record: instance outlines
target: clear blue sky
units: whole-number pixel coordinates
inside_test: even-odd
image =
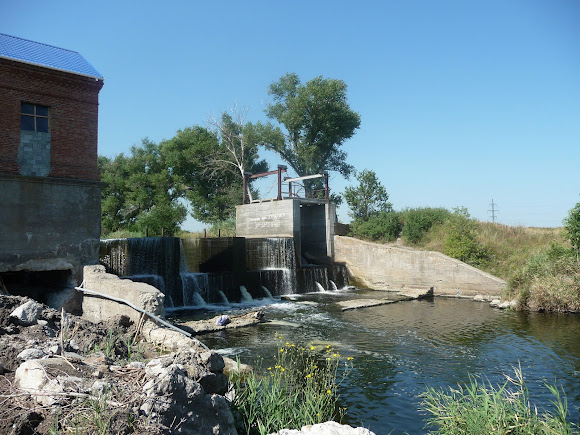
[[[126,152],[145,137],[157,142],[173,136],[178,129],[204,123],[210,114],[218,115],[235,103],[248,109],[249,121],[265,120],[263,109],[268,101],[267,86],[287,72],[296,72],[304,82],[320,75],[346,81],[350,106],[362,115],[361,129],[343,146],[356,169],[373,169],[388,190],[395,209],[422,206],[467,207],[474,218],[491,220],[490,202],[496,202],[498,222],[510,225],[558,226],[580,197],[580,2],[576,0],[406,1],[165,1],[0,1],[0,32],[78,51],[106,78],[100,97],[99,154],[110,156]],[[340,193],[350,182],[333,173],[330,187]],[[283,161],[267,155],[272,167]],[[338,214],[348,220],[345,206]],[[199,229],[189,221],[186,227]]]

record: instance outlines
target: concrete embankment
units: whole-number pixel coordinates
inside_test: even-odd
[[[367,242],[345,236],[334,236],[335,261],[346,263],[350,274],[363,284],[372,289],[397,291],[402,288],[415,287],[432,287],[435,295],[440,295],[464,297],[472,297],[478,294],[490,296],[499,296],[505,287],[506,282],[469,265],[438,252],[424,251],[392,245]]]

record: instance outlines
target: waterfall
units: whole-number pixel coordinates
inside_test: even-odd
[[[331,289],[335,291],[338,290],[338,289],[334,281],[330,280],[329,279],[329,283],[331,287]]]
[[[202,296],[197,293],[193,293],[193,299],[192,297],[193,303],[192,305],[201,307],[205,307],[206,305],[206,303]]]
[[[325,292],[326,291],[324,287],[318,282],[315,282],[316,286],[318,290],[318,291],[323,292]]]
[[[269,290],[264,286],[261,286],[261,287],[264,292],[266,296],[266,298],[271,299],[273,299],[273,297]]]
[[[249,292],[247,291],[246,287],[242,285],[241,287],[240,285],[240,290],[242,297],[242,301],[246,302],[250,302],[254,300],[253,299]]]
[[[223,303],[227,305],[229,305],[229,301],[227,297],[223,291],[219,290],[218,292],[221,298]]]
[[[182,284],[182,292],[183,304],[184,306],[199,305],[199,298],[203,299],[205,304],[205,300],[209,300],[209,287],[207,274],[203,273],[180,272],[180,276]]]

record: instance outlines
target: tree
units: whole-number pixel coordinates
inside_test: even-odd
[[[356,220],[361,220],[366,221],[372,216],[382,212],[388,212],[392,211],[392,205],[388,200],[389,196],[385,188],[378,179],[374,171],[366,169],[357,174],[356,178],[360,184],[356,187],[346,187],[344,197],[350,209],[349,215]]]
[[[354,171],[354,167],[346,162],[347,154],[339,148],[360,127],[360,116],[349,107],[346,96],[347,85],[343,81],[334,79],[315,78],[303,85],[296,74],[290,72],[269,86],[269,93],[273,98],[273,103],[269,104],[265,112],[268,117],[276,121],[284,127],[284,132],[278,128],[274,128],[270,125],[263,126],[263,140],[267,148],[274,151],[295,170],[299,176],[317,174],[325,170],[338,172],[346,178]],[[312,190],[306,183],[307,190]]]
[[[444,242],[444,254],[474,266],[479,266],[483,264],[487,261],[489,254],[485,248],[478,242],[476,235],[476,223],[471,219],[467,208],[463,207],[456,207],[454,210],[447,223],[448,229],[446,238]]]
[[[234,110],[234,116],[224,112],[219,120],[212,118],[207,122],[212,129],[196,126],[180,130],[173,138],[162,143],[162,153],[170,171],[184,196],[191,204],[193,217],[201,222],[216,224],[232,218],[235,214],[235,205],[242,204],[243,192],[243,176],[244,172],[264,172],[267,168],[265,161],[258,161],[258,148],[259,136],[254,126],[244,121],[244,117]]]
[[[564,230],[566,235],[570,241],[573,247],[577,252],[577,254],[580,254],[580,202],[575,205],[575,207],[570,210],[568,215],[564,222]]]
[[[232,110],[232,115],[226,112],[222,113],[221,120],[210,118],[208,123],[220,141],[220,145],[210,159],[207,173],[211,178],[222,172],[237,172],[241,182],[246,172],[254,173],[267,171],[267,164],[265,160],[258,161],[258,145],[261,141],[261,134],[264,130],[260,127],[256,127],[251,123],[246,123],[245,120],[247,110],[239,111],[236,105]],[[249,185],[247,194],[252,198],[252,192]]]
[[[175,184],[173,176],[167,167],[160,152],[160,146],[144,138],[140,146],[132,146],[131,155],[127,157],[121,154],[113,159],[101,156],[98,160],[102,180],[104,184],[102,191],[102,232],[107,233],[123,230],[145,233],[147,228],[150,235],[161,235],[163,229],[168,236],[174,234],[186,217],[186,207],[177,200],[181,197],[181,191]]]

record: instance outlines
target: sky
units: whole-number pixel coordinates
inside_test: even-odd
[[[298,74],[304,84],[317,76],[345,81],[349,105],[362,116],[360,130],[342,146],[356,170],[372,169],[387,190],[395,211],[410,207],[467,207],[472,217],[491,222],[493,200],[496,223],[556,228],[580,199],[580,3],[576,0],[477,0],[287,1],[108,1],[92,2],[57,0],[51,2],[0,0],[0,32],[76,51],[84,56],[105,78],[99,98],[99,154],[111,157],[128,151],[146,137],[155,142],[173,137],[179,129],[201,124],[236,105],[247,112],[247,121],[266,121],[264,110],[269,102],[268,85],[290,71]],[[331,172],[330,188],[341,194],[346,186],[358,184],[354,178],[347,180]],[[272,169],[285,162],[271,153],[264,153]],[[205,227],[189,218],[182,228],[196,230]],[[344,204],[339,210],[340,221],[349,222],[348,209]]]

